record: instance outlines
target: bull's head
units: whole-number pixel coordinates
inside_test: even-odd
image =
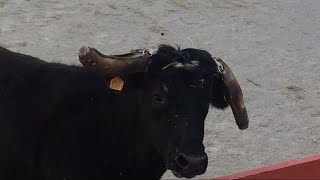
[[[155,54],[147,51],[138,50],[124,55],[105,55],[93,48],[82,47],[79,52],[79,57],[82,64],[87,68],[104,76],[129,76],[134,73],[143,73],[145,82],[139,84],[143,90],[142,102],[144,111],[150,112],[140,116],[144,121],[147,134],[144,135],[150,138],[150,143],[162,158],[168,168],[178,177],[186,177],[190,178],[205,172],[207,166],[208,160],[203,143],[204,129],[204,123],[210,104],[219,109],[223,109],[230,105],[239,129],[246,129],[249,123],[241,89],[237,81],[230,68],[220,59],[212,58],[210,54],[206,51],[194,49],[189,49],[177,50],[169,46],[162,45]]]

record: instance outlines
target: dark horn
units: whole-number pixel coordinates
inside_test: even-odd
[[[147,55],[143,55],[142,51],[136,51],[131,53],[120,55],[105,55],[100,52],[94,48],[84,46],[79,49],[79,60],[82,64],[85,67],[104,76],[115,76],[145,71],[146,68],[149,62],[149,59]]]
[[[242,91],[240,86],[233,73],[229,67],[219,58],[218,57],[217,61],[222,64],[223,68],[222,73],[223,75],[223,79],[225,87],[225,97],[226,101],[229,105],[231,108],[236,122],[240,130],[247,129],[249,126],[249,121],[245,105],[244,104]]]

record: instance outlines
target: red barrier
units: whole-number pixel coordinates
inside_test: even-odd
[[[259,168],[254,169],[233,174],[214,178],[213,180],[224,180],[247,179],[320,179],[320,154],[316,154],[318,155],[313,155],[301,158],[283,162]]]

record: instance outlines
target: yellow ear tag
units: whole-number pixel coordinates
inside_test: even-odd
[[[119,77],[113,77],[115,78],[111,79],[110,83],[109,88],[115,90],[122,91],[124,84],[123,80]]]

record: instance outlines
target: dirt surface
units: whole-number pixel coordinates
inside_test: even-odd
[[[250,126],[248,130],[240,131],[235,124],[230,108],[224,111],[211,109],[206,120],[205,137],[204,141],[209,158],[209,165],[206,173],[195,178],[210,178],[316,153],[320,152],[320,6],[320,0],[283,0],[279,1],[267,0],[203,0],[199,1],[171,0],[154,1],[150,0],[135,0],[131,1],[121,0],[96,0],[92,1],[80,0],[0,0],[0,45],[16,51],[32,55],[51,62],[61,62],[69,64],[79,64],[77,56],[78,49],[83,45],[92,46],[106,53],[123,53],[135,48],[154,47],[162,43],[181,45],[182,48],[193,47],[207,50],[215,56],[223,59],[231,68],[235,74],[242,88],[250,120]],[[162,178],[173,178],[172,172],[167,172]]]

